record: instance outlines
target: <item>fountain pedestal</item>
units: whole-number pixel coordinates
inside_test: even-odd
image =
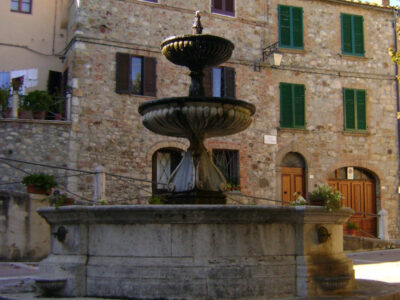
[[[51,255],[40,264],[40,271],[54,278],[66,278],[66,285],[58,294],[62,296],[80,296],[149,299],[270,299],[275,297],[328,295],[350,290],[354,287],[354,274],[352,262],[344,256],[342,247],[343,233],[342,225],[354,212],[348,208],[328,213],[323,207],[283,207],[204,205],[168,205],[164,206],[94,206],[89,207],[75,206],[39,209],[39,213],[50,223],[54,233],[63,225],[68,232],[64,241],[58,241],[56,237],[52,237],[51,244],[52,248]]]

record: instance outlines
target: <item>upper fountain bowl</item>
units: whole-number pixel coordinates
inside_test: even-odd
[[[179,65],[189,67],[190,70],[201,70],[207,66],[216,66],[226,61],[231,57],[234,46],[232,42],[224,38],[206,34],[195,34],[191,35],[175,36],[168,38],[161,43],[162,54],[173,63]]]

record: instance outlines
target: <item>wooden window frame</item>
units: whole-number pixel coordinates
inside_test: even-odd
[[[239,150],[233,149],[213,149],[212,152],[212,156],[214,164],[217,166],[224,176],[227,181],[227,183],[234,185],[240,185],[240,155]],[[228,165],[228,170],[221,170],[217,160],[216,160],[218,155],[223,155],[221,154],[217,154],[217,152],[224,153],[224,155],[230,155],[230,159],[227,164],[233,164],[229,167]],[[230,173],[232,174],[227,174]]]
[[[158,153],[168,153],[171,155],[171,159],[170,163],[171,163],[169,176],[173,175],[172,174],[180,163],[182,161],[184,152],[180,149],[171,147],[166,147],[168,148],[161,148],[154,152],[152,158],[152,189],[153,193],[158,194],[168,193],[168,189],[166,185],[164,189],[159,187],[158,176],[157,169],[158,171],[157,158]],[[181,157],[179,161],[178,156],[181,155]]]
[[[116,53],[116,93],[123,94],[129,94],[141,96],[151,96],[155,97],[157,92],[156,83],[157,79],[156,66],[157,62],[154,57],[150,57],[127,54],[128,53]],[[141,59],[141,90],[138,94],[133,91],[132,78],[132,58],[137,58]]]
[[[280,89],[280,128],[292,128],[305,129],[306,125],[306,104],[305,93],[306,89],[304,84],[296,84],[281,82],[279,87]],[[302,119],[302,124],[299,124],[301,121],[296,119],[298,108],[295,107],[302,107],[303,114]],[[283,92],[284,87],[290,88],[290,99],[284,99],[284,90]],[[285,109],[290,109],[290,113],[291,117],[289,124],[283,123],[286,121],[285,114],[287,114]],[[296,88],[302,88],[302,95],[296,93]],[[300,99],[300,96],[302,96],[302,106],[300,102],[300,106],[295,102]],[[286,108],[286,101],[288,101],[290,106],[289,108]]]
[[[365,90],[355,89],[343,88],[343,98],[344,120],[344,127],[345,131],[350,131],[365,132],[368,130],[367,121],[367,95]],[[346,96],[346,92],[353,92],[353,108],[354,128],[348,127],[348,113],[349,115],[348,106],[348,101],[350,101]],[[362,109],[364,109],[362,118],[359,117],[360,111]],[[364,108],[360,107],[360,102],[362,99]],[[358,95],[363,96],[360,99]],[[364,126],[360,126],[363,124],[364,122]]]
[[[347,55],[357,56],[364,57],[365,55],[364,24],[364,20],[363,16],[341,13],[341,32],[342,50],[342,54]],[[350,18],[350,22],[351,30],[350,35],[351,49],[350,51],[345,48],[349,47],[346,44],[346,35],[349,34],[345,32],[345,18]],[[361,23],[360,32],[357,32],[356,27],[356,18]],[[357,50],[357,43],[361,43],[362,50]]]
[[[230,16],[234,17],[235,15],[235,0],[232,0],[232,3],[233,11],[228,11],[226,8],[226,1],[228,0],[221,0],[222,8],[223,9],[218,9],[214,8],[214,4],[215,0],[210,0],[212,1],[211,6],[211,12],[214,13],[223,15]]]
[[[22,5],[24,0],[11,0],[10,4],[11,3],[16,2],[18,3],[18,9],[16,10],[11,8],[10,10],[13,12],[23,13],[28,14],[32,14],[32,12],[33,0],[28,0],[29,2],[29,11],[23,11],[22,9]]]
[[[222,67],[210,68],[206,68],[204,71],[204,81],[205,95],[211,97],[214,95],[214,89],[215,87],[213,83],[214,79],[214,70],[219,69],[221,70],[221,80],[220,78],[221,83],[220,90],[221,88],[221,93],[220,97],[236,99],[236,83],[235,76],[236,78],[236,73],[234,68],[226,67]]]
[[[296,49],[303,50],[304,48],[304,37],[303,14],[303,8],[294,6],[282,5],[278,5],[278,17],[279,43],[279,47],[284,48]],[[289,11],[288,22],[289,20],[289,43],[283,42],[283,30],[282,9],[287,8]],[[301,23],[301,26],[295,26],[295,15],[294,10],[298,10],[300,14],[300,19],[297,23]],[[301,42],[295,40],[297,39]]]

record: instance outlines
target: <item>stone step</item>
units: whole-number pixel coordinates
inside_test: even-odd
[[[344,236],[343,245],[344,251],[349,252],[367,251],[372,250],[376,250],[393,249],[400,248],[400,243],[392,241],[386,241],[375,238],[371,238],[354,236],[348,236]]]

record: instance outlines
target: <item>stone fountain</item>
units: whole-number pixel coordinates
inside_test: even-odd
[[[226,179],[210,159],[209,155],[204,145],[204,138],[224,136],[237,133],[246,129],[252,122],[251,117],[255,112],[255,106],[245,101],[229,98],[205,97],[203,82],[203,69],[221,64],[231,57],[234,46],[232,42],[217,36],[201,34],[203,29],[200,20],[200,14],[196,11],[196,17],[193,27],[193,35],[175,36],[167,39],[161,43],[162,54],[169,60],[175,64],[190,68],[191,83],[188,97],[173,97],[147,102],[140,105],[139,111],[142,116],[143,125],[152,131],[162,135],[187,138],[190,142],[190,146],[184,156],[182,161],[170,177],[168,184],[168,188],[171,193],[167,196],[166,203],[173,204],[225,204]]]
[[[190,146],[181,163],[172,175],[169,183],[170,193],[166,202],[171,205],[73,206],[40,209],[39,213],[51,226],[51,254],[39,265],[43,276],[37,280],[38,285],[59,296],[80,296],[143,299],[268,299],[301,296],[307,297],[336,294],[353,290],[355,283],[352,262],[343,254],[343,225],[354,211],[346,208],[329,212],[323,207],[303,206],[239,206],[225,205],[225,179],[209,158],[203,143],[205,138],[237,133],[247,128],[255,111],[254,106],[244,101],[232,99],[205,97],[202,82],[202,71],[205,66],[214,66],[225,61],[231,56],[233,45],[230,41],[219,37],[201,34],[200,17],[197,13],[194,34],[169,38],[161,44],[163,54],[173,62],[190,68],[192,80],[188,97],[174,97],[143,103],[139,109],[145,126],[156,133],[189,139]]]

